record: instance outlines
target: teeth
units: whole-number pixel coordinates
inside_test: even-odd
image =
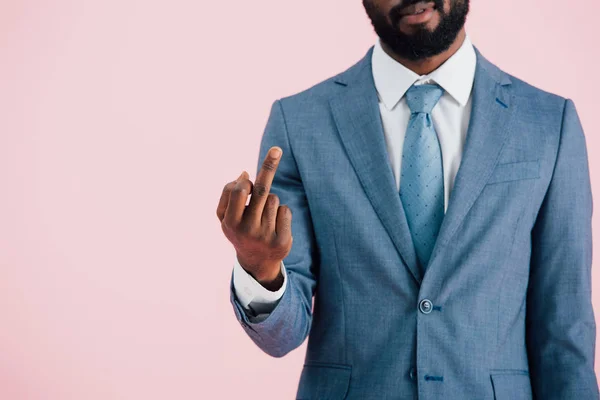
[[[417,15],[422,13],[426,10],[424,9],[420,9],[422,10],[418,10],[413,14],[416,15]]]

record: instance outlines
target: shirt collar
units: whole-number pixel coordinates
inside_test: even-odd
[[[427,82],[433,81],[438,84],[462,106],[466,105],[470,96],[475,74],[476,60],[476,53],[467,34],[459,49],[447,60],[435,70],[426,75],[419,75],[394,59],[384,51],[378,38],[374,46],[372,57],[372,71],[375,85],[380,99],[388,110],[394,108],[410,87],[417,81]]]

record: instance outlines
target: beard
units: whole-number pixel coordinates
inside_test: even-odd
[[[395,53],[403,58],[415,61],[431,57],[446,51],[455,40],[458,34],[465,24],[469,8],[469,0],[452,0],[449,13],[444,13],[444,0],[433,0],[436,10],[440,15],[440,21],[437,27],[432,31],[428,30],[425,26],[417,26],[412,34],[407,34],[401,31],[398,27],[401,17],[400,12],[404,7],[421,2],[421,0],[406,0],[391,9],[388,16],[384,15],[378,7],[369,0],[363,0],[363,5],[376,33],[380,39],[384,43]]]

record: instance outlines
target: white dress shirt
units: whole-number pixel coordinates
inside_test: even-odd
[[[400,187],[401,163],[404,138],[411,113],[404,95],[413,84],[436,83],[444,89],[444,93],[431,113],[442,151],[444,182],[444,210],[447,210],[448,202],[456,174],[461,163],[463,146],[465,141],[471,112],[471,93],[474,79],[476,63],[476,55],[470,39],[467,35],[460,48],[445,62],[429,74],[420,76],[392,58],[383,50],[379,38],[375,43],[372,55],[372,72],[379,99],[379,104],[388,154],[398,191]],[[284,281],[280,289],[274,292],[268,290],[261,285],[241,267],[236,256],[233,273],[234,289],[240,304],[254,317],[248,317],[255,322],[263,321],[277,304],[287,286],[287,275],[283,261],[281,265]]]

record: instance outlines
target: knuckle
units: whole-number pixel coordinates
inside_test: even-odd
[[[235,216],[227,214],[223,220],[227,227],[232,230],[236,230],[239,224],[239,222],[236,218]]]
[[[289,206],[285,205],[281,205],[283,206],[280,206],[284,220],[289,220],[290,218],[291,220],[292,212]]]
[[[288,246],[288,237],[287,237],[283,235],[278,235],[273,242],[273,247],[277,249],[286,249]]]
[[[250,236],[252,233],[252,227],[250,224],[243,222],[241,222],[237,227],[237,229],[238,233],[244,236]]]
[[[248,179],[244,181],[244,187],[246,187],[249,193],[250,192],[254,189],[253,188],[254,184],[253,183],[251,180]]]
[[[266,195],[268,189],[266,185],[260,183],[256,183],[258,184],[255,184],[253,190],[253,194],[255,194],[259,196],[265,196],[265,193]]]
[[[236,195],[241,195],[246,193],[246,189],[244,186],[237,184],[236,185],[232,190],[232,194],[233,193]]]
[[[223,188],[223,193],[229,192],[234,186],[235,184],[235,182],[228,182]]]
[[[229,225],[228,225],[226,220],[224,218],[221,223],[221,228],[224,234],[225,234],[228,238],[231,231]]]
[[[267,171],[273,171],[275,170],[277,166],[277,162],[275,160],[271,159],[267,159],[263,164],[263,168]]]
[[[279,199],[277,195],[270,193],[267,198],[267,207],[276,209],[278,204],[279,204]]]

